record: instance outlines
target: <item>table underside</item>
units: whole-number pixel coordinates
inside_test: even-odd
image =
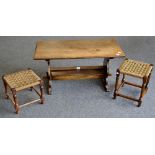
[[[105,77],[107,77],[106,71],[106,67],[104,66],[80,66],[76,67],[66,67],[52,68],[51,66],[50,71],[51,80],[74,80],[91,79],[101,79]],[[108,74],[109,77],[111,75],[109,74]]]
[[[111,59],[105,58],[102,66],[83,66],[65,67],[55,67],[55,68],[50,65],[50,60],[46,60],[48,64],[48,70],[47,74],[48,84],[48,94],[51,94],[52,92],[52,81],[55,80],[76,80],[93,79],[102,79],[103,83],[104,90],[107,92],[108,90],[109,92],[107,79],[111,74],[109,72],[109,60]]]

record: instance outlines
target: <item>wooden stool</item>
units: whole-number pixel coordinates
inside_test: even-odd
[[[21,71],[7,75],[6,75],[2,77],[4,83],[5,91],[5,95],[7,100],[9,98],[12,102],[16,111],[17,115],[18,113],[20,108],[27,105],[31,104],[35,102],[41,101],[42,105],[44,103],[43,86],[43,81],[30,69],[22,71]],[[19,107],[19,102],[18,102],[16,93],[19,91],[26,89],[28,88],[33,89],[39,96],[40,98],[24,104],[20,106]],[[36,86],[39,85],[40,87],[40,93],[33,87]],[[9,94],[8,89],[9,87],[10,92]]]
[[[116,77],[116,81],[114,94],[114,98],[115,100],[117,95],[118,96],[138,102],[138,105],[136,106],[140,107],[141,105],[143,96],[144,96],[148,89],[148,85],[150,78],[153,67],[153,65],[133,60],[126,59],[117,71]],[[137,87],[141,89],[141,91],[139,99],[136,99],[132,97],[125,95],[122,94],[118,92],[120,88],[124,86],[124,84],[125,84]],[[127,81],[125,81],[125,76],[127,75],[138,78],[142,79],[142,85],[138,85]],[[123,77],[120,83],[119,78],[119,77],[121,73],[123,76]]]

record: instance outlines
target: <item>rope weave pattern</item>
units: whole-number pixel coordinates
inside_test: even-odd
[[[39,80],[42,80],[31,70],[25,70],[23,71],[22,71],[14,73],[7,75],[4,76],[4,78],[7,83],[10,87],[11,88],[19,89],[23,89],[27,87],[25,86],[29,86],[32,85],[33,87],[33,84],[37,84],[38,83],[39,85]]]
[[[131,75],[136,76],[142,78],[145,76],[147,76],[147,74],[150,70],[151,67],[150,64],[145,63],[133,60],[128,60],[130,59],[127,60],[126,59],[123,63],[120,68],[120,72],[122,73]]]

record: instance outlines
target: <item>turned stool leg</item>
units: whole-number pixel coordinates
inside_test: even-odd
[[[120,72],[121,71],[117,70],[116,77],[115,89],[114,92],[113,99],[117,99],[116,98],[117,95],[116,95],[118,88],[119,80]]]
[[[40,84],[40,90],[41,94],[40,98],[41,100],[41,104],[45,103],[44,102],[44,92],[43,87],[44,89],[43,85],[43,81],[41,79]]]
[[[142,99],[145,93],[146,89],[146,84],[147,78],[145,77],[144,76],[143,81],[141,91],[141,93],[139,98],[138,105],[136,106],[140,107],[142,102]]]
[[[122,88],[124,86],[125,74],[123,74],[123,77],[121,82],[122,84]]]
[[[148,76],[145,88],[148,89],[148,86],[152,72],[153,68],[152,69],[150,72],[149,76]],[[153,64],[150,65],[153,66]]]
[[[4,77],[2,77],[3,82],[5,90],[5,98],[8,99],[9,98],[7,92],[8,91],[7,88],[7,84],[4,79]]]
[[[147,80],[145,88],[148,89],[148,85],[150,80],[151,74],[153,72],[151,72],[148,77]]]
[[[14,105],[17,115],[19,112],[19,107],[17,99],[16,90],[14,89],[12,89],[12,92],[14,101]]]

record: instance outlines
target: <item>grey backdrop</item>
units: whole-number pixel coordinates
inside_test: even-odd
[[[112,97],[114,87],[115,79],[115,74],[116,70],[119,66],[123,59],[115,59],[110,62],[110,71],[113,76],[109,78],[109,83],[111,92],[107,93],[103,92],[102,84],[100,80],[92,80],[70,81],[53,81],[53,95],[49,97],[46,93],[44,106],[36,103],[21,109],[19,116],[14,113],[14,109],[10,101],[4,99],[2,80],[0,80],[0,117],[155,117],[155,73],[153,72],[151,80],[149,86],[149,91],[145,97],[141,107],[139,108],[136,107],[134,102],[127,100],[118,97],[117,100],[113,100]],[[44,76],[47,69],[46,63],[43,61],[34,61],[33,58],[35,46],[37,40],[60,39],[83,39],[106,38],[104,37],[38,37],[17,37],[4,37],[0,36],[0,76],[9,73],[31,67],[40,77]],[[115,37],[119,42],[122,48],[126,53],[127,57],[143,61],[154,64],[155,60],[155,37],[126,37],[128,36],[121,37]],[[102,64],[103,60],[101,59],[90,59],[88,60],[77,60],[53,61],[52,64],[54,66],[60,66],[83,65],[89,65]],[[29,100],[36,97],[35,93],[32,93],[27,90],[19,94],[19,97],[22,102]],[[132,87],[125,87],[124,91],[129,94],[133,94],[137,96],[139,92],[137,89],[132,89]]]

